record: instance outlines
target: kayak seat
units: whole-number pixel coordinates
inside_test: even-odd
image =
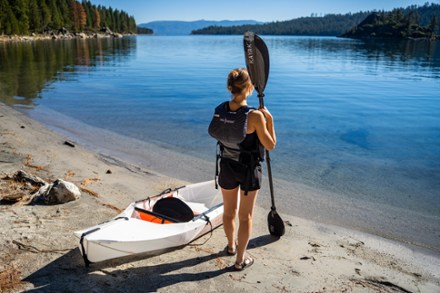
[[[167,219],[170,219],[178,223],[181,222],[188,222],[194,218],[194,213],[190,207],[186,203],[180,199],[175,197],[166,197],[158,200],[154,205],[152,210],[155,214],[163,216]]]

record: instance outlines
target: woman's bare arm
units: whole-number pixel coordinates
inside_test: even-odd
[[[248,128],[248,133],[252,133],[252,132],[256,131],[259,139],[264,148],[268,150],[274,150],[276,143],[276,136],[274,127],[273,118],[269,111],[265,108],[262,108],[257,111],[253,111],[249,113]]]

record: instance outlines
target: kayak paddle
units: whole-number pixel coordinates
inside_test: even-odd
[[[252,32],[246,32],[244,35],[244,46],[246,66],[252,82],[258,94],[259,102],[261,108],[264,107],[264,90],[268,79],[269,71],[269,53],[266,45],[260,37]],[[285,231],[284,223],[276,210],[274,198],[272,174],[271,169],[269,151],[265,150],[266,159],[268,172],[269,184],[272,205],[271,210],[268,215],[268,226],[270,234],[274,236],[280,237],[284,235]]]

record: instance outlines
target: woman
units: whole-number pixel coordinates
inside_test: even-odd
[[[246,250],[252,231],[252,223],[253,213],[258,191],[261,184],[261,169],[260,160],[262,159],[261,152],[261,146],[268,150],[273,150],[276,144],[276,138],[272,116],[266,108],[261,108],[257,110],[250,110],[247,114],[247,124],[246,135],[244,139],[240,144],[240,152],[238,161],[230,156],[224,150],[221,155],[220,170],[218,181],[222,191],[224,204],[223,225],[228,242],[226,250],[229,255],[236,255],[235,270],[241,270],[252,265],[254,261],[251,257],[246,255]],[[233,112],[243,108],[248,108],[247,103],[247,99],[252,93],[254,89],[248,73],[245,69],[239,68],[231,71],[228,76],[227,83],[227,88],[232,93],[232,98],[230,102],[226,103],[229,111]],[[235,219],[238,209],[238,214],[239,224],[237,236],[237,240],[235,240]]]

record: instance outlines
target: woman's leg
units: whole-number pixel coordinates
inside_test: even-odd
[[[258,190],[255,191],[249,191],[247,195],[244,195],[244,191],[240,191],[240,205],[238,213],[239,221],[238,237],[238,242],[236,262],[238,265],[244,261],[246,249],[252,232],[252,221],[254,208],[257,196]]]
[[[224,205],[223,222],[223,226],[228,242],[228,248],[235,250],[235,219],[237,212],[239,187],[233,189],[222,189],[223,201]]]

